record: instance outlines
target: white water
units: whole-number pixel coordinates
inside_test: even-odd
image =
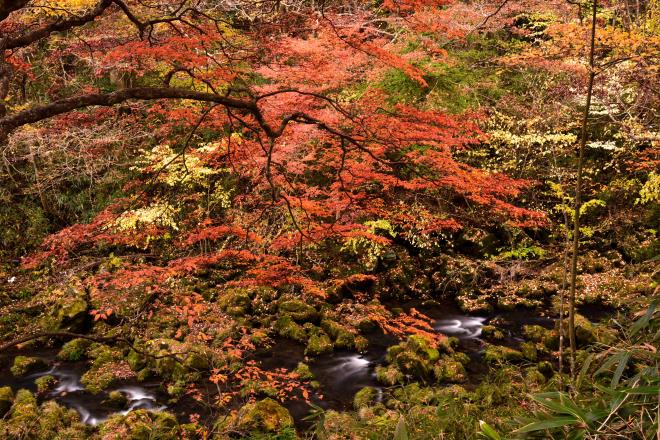
[[[478,338],[481,334],[482,328],[486,318],[478,317],[459,316],[454,318],[441,320],[437,321],[434,327],[437,331],[449,336],[455,336],[464,339],[473,339]]]

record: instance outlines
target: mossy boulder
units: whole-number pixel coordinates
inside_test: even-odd
[[[440,360],[433,368],[433,374],[437,381],[439,382],[460,383],[465,381],[467,377],[466,371],[463,363],[450,357],[447,357]]]
[[[76,332],[81,332],[85,330],[90,321],[89,310],[89,306],[84,295],[74,289],[68,289],[65,293],[63,298],[56,308],[55,317],[55,322],[57,329],[62,330]]]
[[[280,301],[278,308],[280,315],[288,315],[297,322],[313,322],[317,320],[319,315],[314,307],[299,300]]]
[[[321,320],[321,328],[333,339],[335,347],[342,348],[354,348],[356,336],[344,326],[334,321],[327,319]]]
[[[112,390],[114,391],[109,392],[107,398],[103,400],[103,404],[116,409],[121,409],[125,407],[128,403],[128,399],[126,395],[122,392],[117,390]]]
[[[484,339],[489,340],[498,341],[504,339],[504,334],[501,330],[496,327],[492,325],[484,325],[481,330],[481,335]]]
[[[278,318],[274,326],[274,328],[280,336],[297,341],[303,342],[307,339],[307,335],[304,328],[300,325],[295,322],[289,315],[283,315]]]
[[[489,345],[486,349],[484,355],[484,359],[489,363],[494,363],[515,362],[523,360],[523,354],[519,351],[508,347],[495,345]]]
[[[14,394],[10,386],[6,386],[4,387],[0,387],[0,418],[4,417],[4,415],[8,412],[11,407],[13,403],[14,398]]]
[[[542,361],[537,364],[537,368],[546,378],[550,378],[554,375],[554,371],[553,367],[551,363],[547,361]]]
[[[35,384],[37,388],[38,393],[42,394],[48,392],[54,387],[57,382],[57,380],[54,376],[50,375],[46,375],[40,377],[35,380]]]
[[[254,435],[261,433],[278,433],[293,428],[294,424],[293,419],[288,410],[271,398],[266,398],[262,400],[244,405],[236,414],[232,419],[225,419],[220,422],[220,431],[226,431],[229,429],[247,436]]]
[[[301,379],[305,380],[309,380],[314,379],[314,375],[308,365],[300,361],[294,371]]]
[[[328,335],[319,328],[313,328],[310,335],[305,351],[305,355],[309,355],[314,356],[330,352],[333,350],[333,345],[332,341]]]
[[[22,376],[41,370],[45,369],[47,365],[43,360],[37,357],[30,357],[19,355],[14,358],[13,364],[10,369],[11,373],[15,376]]]
[[[365,387],[358,391],[355,395],[353,401],[353,405],[355,409],[358,409],[369,406],[376,402],[378,396],[378,392],[375,388],[371,387]]]
[[[434,363],[440,358],[440,354],[439,350],[432,346],[429,340],[419,335],[412,335],[405,341],[388,349],[386,357],[387,362],[394,366],[401,372],[414,378],[424,380],[429,380],[432,376]]]
[[[10,411],[4,416],[4,420],[0,420],[0,434],[2,438],[13,439],[81,439],[89,437],[86,426],[80,422],[79,416],[75,410],[62,407],[54,401],[47,401],[39,407],[35,396],[27,390],[21,389],[17,393]]]
[[[538,351],[535,342],[525,342],[520,345],[520,350],[524,358],[531,361],[536,361],[538,356]]]
[[[141,409],[132,411],[125,415],[117,414],[112,416],[100,425],[99,432],[101,438],[111,440],[150,440],[154,439],[163,440],[176,440],[181,438],[180,427],[174,415],[167,412],[152,412]]]
[[[81,382],[87,391],[96,394],[106,389],[115,382],[116,378],[115,368],[118,367],[120,362],[124,362],[121,350],[98,343],[92,343],[87,351],[87,355],[91,360],[91,366],[81,377]]]
[[[91,344],[90,340],[81,338],[77,338],[67,342],[62,347],[58,353],[57,356],[58,359],[68,361],[78,361],[86,357],[86,351]]]
[[[596,333],[595,327],[588,319],[581,315],[575,313],[575,332],[576,340],[579,345],[588,345],[596,342]]]
[[[376,373],[376,377],[378,382],[388,386],[392,386],[398,383],[402,383],[404,379],[404,375],[396,366],[392,365],[386,366],[377,366],[375,371]]]
[[[361,353],[366,352],[367,348],[368,350],[369,343],[368,339],[363,336],[356,336],[354,341],[354,345],[356,350]]]
[[[218,302],[223,311],[232,316],[238,317],[246,315],[251,311],[252,301],[248,290],[243,288],[234,288],[224,292],[224,293]]]

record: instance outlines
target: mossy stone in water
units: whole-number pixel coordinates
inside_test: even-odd
[[[299,300],[291,300],[289,301],[284,301],[280,303],[278,309],[281,314],[285,314],[291,316],[292,319],[298,322],[310,322],[315,321],[318,317],[318,313],[314,307]]]
[[[64,344],[58,353],[57,356],[58,359],[68,361],[79,361],[85,357],[87,348],[91,345],[91,341],[87,339],[79,338],[70,341]]]
[[[329,336],[319,329],[313,329],[306,348],[305,351],[305,355],[310,355],[314,356],[330,352],[333,350],[333,345],[332,341]]]
[[[325,319],[321,321],[321,327],[334,341],[336,347],[343,348],[355,348],[355,335],[351,332],[345,327],[335,321]]]
[[[36,357],[16,356],[13,363],[12,367],[10,369],[11,373],[15,376],[21,376],[43,369],[47,366],[45,362],[41,359]]]
[[[108,393],[108,397],[103,401],[103,403],[113,408],[118,409],[124,408],[128,402],[127,396],[123,392],[115,390]]]
[[[371,406],[376,400],[378,394],[376,389],[372,387],[365,387],[358,391],[355,395],[353,401],[353,405],[355,409],[359,409],[365,407]]]
[[[505,346],[489,345],[485,351],[484,357],[487,362],[492,363],[514,362],[519,361],[523,359],[523,354],[519,351]]]
[[[0,387],[0,419],[8,412],[12,405],[14,397],[14,394],[10,386]]]
[[[492,325],[484,325],[481,330],[481,334],[484,339],[491,340],[500,340],[504,339],[504,335],[502,331],[496,327]]]
[[[57,382],[57,380],[54,376],[50,375],[47,375],[40,377],[35,380],[35,384],[37,388],[38,393],[42,394],[52,389]]]
[[[308,365],[302,362],[299,362],[294,372],[299,375],[300,378],[305,380],[309,380],[314,379],[314,375]]]

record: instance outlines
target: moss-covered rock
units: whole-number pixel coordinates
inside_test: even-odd
[[[356,336],[354,341],[354,345],[356,350],[361,353],[364,353],[368,349],[369,343],[368,339],[362,336]]]
[[[486,349],[484,354],[484,358],[487,362],[492,363],[515,362],[523,360],[523,354],[519,351],[505,346],[489,345]]]
[[[219,300],[218,302],[223,311],[232,316],[239,317],[248,314],[251,310],[252,301],[248,290],[243,288],[234,288],[225,292]]]
[[[440,360],[433,368],[433,374],[438,382],[460,383],[465,381],[467,377],[465,368],[461,362],[450,357],[447,357]]]
[[[332,341],[328,335],[319,328],[314,328],[311,332],[305,351],[305,355],[309,355],[314,356],[333,351],[333,345]]]
[[[386,366],[377,366],[375,371],[376,373],[376,377],[378,382],[388,386],[392,386],[398,383],[402,383],[404,379],[404,375],[396,366],[392,365]]]
[[[365,387],[358,391],[355,395],[353,401],[353,405],[355,409],[358,409],[372,405],[376,400],[378,395],[378,391],[372,387]]]
[[[107,398],[102,402],[106,405],[112,408],[118,409],[122,409],[127,405],[128,401],[127,396],[123,392],[116,390],[112,390],[114,391],[109,392]]]
[[[308,365],[300,361],[294,371],[301,379],[306,380],[311,380],[315,377],[310,368]]]
[[[57,382],[57,380],[54,376],[50,375],[46,375],[40,377],[35,380],[35,384],[37,388],[38,393],[42,394],[48,392],[54,387]]]
[[[246,437],[253,436],[259,433],[278,433],[293,428],[294,424],[293,419],[288,410],[272,399],[268,398],[256,402],[247,404],[236,413],[234,417],[226,418],[222,418],[216,425],[221,433],[230,430],[236,433],[240,433]]]
[[[325,319],[321,321],[321,328],[333,339],[335,347],[342,348],[355,348],[355,334],[350,331],[345,327],[335,321]]]
[[[9,410],[13,404],[14,394],[12,390],[9,386],[4,387],[0,387],[0,418],[4,417],[4,416]]]
[[[77,338],[70,341],[64,344],[58,353],[57,356],[58,359],[68,361],[78,361],[82,359],[86,356],[86,351],[91,344],[90,340],[81,338]]]
[[[481,335],[484,339],[488,340],[497,341],[504,339],[504,334],[501,330],[496,327],[492,325],[484,325],[481,330]]]
[[[84,295],[74,289],[68,289],[65,294],[61,302],[56,309],[55,317],[56,329],[75,332],[83,332],[89,321],[89,306]]]
[[[546,378],[550,378],[554,375],[554,371],[553,367],[551,363],[547,361],[542,361],[537,364],[537,368]]]
[[[298,322],[312,322],[318,319],[318,313],[314,307],[299,300],[291,300],[280,302],[278,308],[281,315],[289,315],[294,320]]]
[[[520,345],[520,350],[524,358],[531,361],[536,361],[538,356],[538,351],[535,342],[525,342]]]
[[[180,427],[176,419],[172,414],[165,412],[152,412],[140,409],[132,411],[125,415],[117,414],[112,416],[99,426],[99,433],[102,438],[106,440],[150,440],[154,439],[163,440],[176,440],[181,438],[181,432]]]
[[[431,345],[430,341],[423,337],[418,335],[414,335],[409,337],[406,341],[391,347],[387,350],[386,360],[404,374],[417,379],[428,380],[432,377],[434,364],[440,357],[440,353],[438,349]]]
[[[274,326],[274,328],[280,336],[297,341],[303,342],[307,339],[307,335],[303,327],[293,321],[291,317],[287,315],[283,315],[278,318]]]
[[[19,355],[14,358],[13,364],[10,369],[11,373],[15,376],[22,376],[36,371],[43,370],[47,365],[43,360],[37,357],[30,357]]]

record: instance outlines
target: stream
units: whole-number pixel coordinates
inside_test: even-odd
[[[23,387],[36,392],[35,379],[50,374],[59,380],[51,391],[39,396],[40,401],[53,399],[67,407],[76,409],[84,423],[96,425],[116,413],[125,414],[136,409],[159,410],[167,409],[175,413],[182,420],[194,411],[186,404],[180,402],[172,407],[167,405],[167,397],[159,382],[138,382],[132,379],[121,382],[98,394],[88,393],[79,381],[87,366],[86,362],[63,362],[55,360],[56,349],[32,350],[0,354],[0,386],[11,386],[15,391]],[[326,409],[345,410],[351,408],[354,394],[365,386],[372,386],[382,395],[383,387],[376,381],[375,367],[385,362],[386,348],[396,343],[393,338],[381,333],[372,335],[368,352],[361,354],[344,350],[338,350],[305,361],[303,345],[288,339],[276,339],[273,347],[255,352],[255,358],[264,370],[283,368],[292,370],[302,361],[307,362],[320,386],[319,392],[324,398],[312,395],[312,403]],[[468,366],[468,372],[479,375],[484,371],[480,358],[484,343],[479,339],[482,327],[490,318],[463,315],[454,310],[443,309],[430,308],[421,310],[435,320],[433,328],[440,333],[458,338],[460,342],[460,350],[466,352],[473,360],[472,367]],[[41,357],[47,363],[49,368],[31,375],[16,378],[8,371],[12,358],[18,354]],[[283,402],[299,425],[309,411],[309,407],[302,399]],[[547,323],[527,315],[504,318],[519,328],[526,322]],[[119,391],[125,396],[125,403],[119,406],[108,398],[111,391]],[[509,341],[514,345],[518,339],[514,334]]]

